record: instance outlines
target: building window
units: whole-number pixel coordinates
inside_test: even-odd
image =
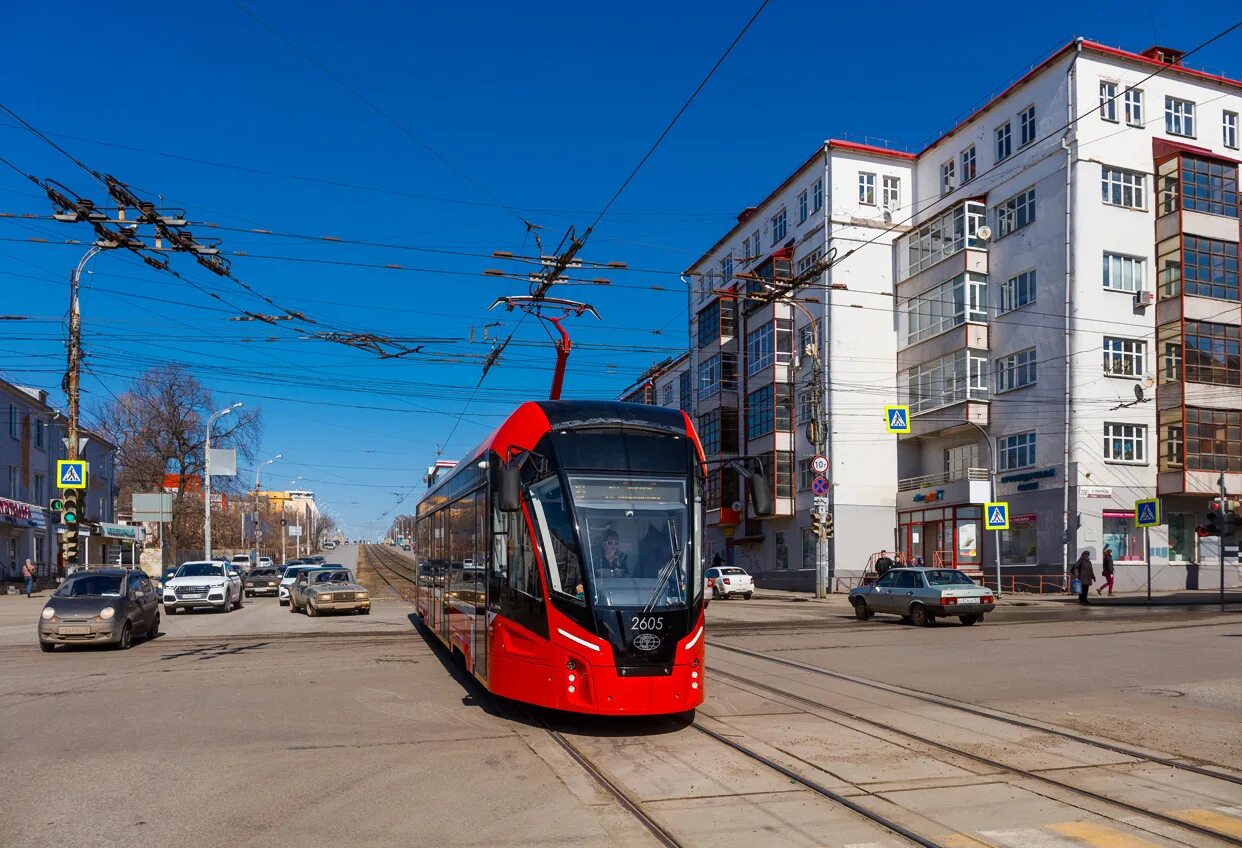
[[[1036,140],[1036,125],[1035,106],[1031,105],[1021,112],[1019,116],[1020,128],[1020,147],[1024,147],[1032,143]]]
[[[1132,293],[1142,291],[1144,282],[1144,259],[1117,254],[1105,253],[1103,257],[1103,287],[1107,289]]]
[[[702,363],[700,375],[700,395],[702,400],[712,397],[721,392],[732,392],[737,390],[737,359],[735,353],[721,352],[710,357]]]
[[[813,207],[812,211],[818,212],[823,208],[824,202],[823,179],[819,178],[812,186],[812,203]]]
[[[805,491],[810,490],[813,477],[816,476],[812,468],[812,458],[808,458],[798,460],[798,491]]]
[[[789,365],[792,358],[792,319],[775,319],[748,334],[746,342],[747,364],[747,374],[752,376],[773,365]]]
[[[941,164],[941,195],[949,194],[955,187],[955,162],[951,159]]]
[[[1101,81],[1099,94],[1100,100],[1100,113],[1102,118],[1106,121],[1113,122],[1117,122],[1117,86],[1116,82]]]
[[[1222,142],[1225,147],[1237,150],[1239,146],[1238,135],[1239,114],[1235,112],[1225,111],[1222,114]]]
[[[692,410],[693,406],[691,395],[691,374],[687,363],[687,369],[679,374],[679,394],[680,408],[684,411],[688,411]]]
[[[663,399],[661,405],[668,407],[672,407],[674,404],[674,385],[672,380],[664,385],[662,391]]]
[[[705,455],[711,456],[720,453],[720,410],[714,410],[698,417],[698,435]]]
[[[774,215],[770,220],[772,232],[772,245],[776,245],[785,239],[787,230],[787,211],[783,207],[779,212]]]
[[[33,474],[33,488],[32,501],[36,504],[43,504],[46,498],[45,475],[39,474]]]
[[[46,448],[46,424],[40,418],[34,418],[32,422],[34,435],[34,443],[37,448]]]
[[[996,161],[999,162],[1008,158],[1012,152],[1012,136],[1010,123],[1007,122],[995,130]]]
[[[1239,247],[1237,242],[1224,242],[1185,234],[1182,266],[1183,290],[1184,294],[1235,301],[1239,299],[1238,285],[1239,281]]]
[[[1140,377],[1145,373],[1145,341],[1141,340],[1105,336],[1103,344],[1103,361],[1104,373],[1109,376]]]
[[[809,216],[808,192],[804,190],[798,194],[798,223],[801,224],[806,222]]]
[[[974,179],[976,175],[976,150],[974,145],[971,146],[962,151],[960,156],[961,164],[961,182],[964,184]]]
[[[15,500],[21,500],[20,493],[18,489],[18,470],[16,466],[9,465],[8,470],[8,496]]]
[[[817,319],[815,322],[801,326],[798,330],[798,354],[805,355],[808,348],[815,347],[818,351],[819,343],[819,327],[820,323]]]
[[[1143,126],[1143,91],[1139,89],[1129,88],[1125,90],[1123,98],[1126,124],[1137,127]]]
[[[1181,157],[1179,194],[1181,207],[1188,210],[1229,217],[1237,219],[1239,211],[1237,165],[1187,155]],[[1176,207],[1177,199],[1176,195],[1169,205]]]
[[[903,237],[906,241],[905,257],[909,267],[904,270],[903,279],[917,273],[966,248],[984,249],[987,245],[976,237],[977,230],[985,223],[984,207],[980,203],[968,201],[943,212],[935,218]]]
[[[1242,364],[1239,353],[1239,326],[1187,320],[1184,325],[1184,378],[1189,382],[1229,386],[1242,386]]]
[[[1010,470],[1033,466],[1036,462],[1036,433],[1032,431],[998,438],[996,448],[998,470]]]
[[[789,451],[775,451],[774,454],[766,455],[760,458],[765,476],[774,483],[774,493],[777,498],[791,498],[794,494],[794,454]]]
[[[10,436],[14,438],[19,438],[19,425],[18,410],[15,405],[9,404],[8,426]]]
[[[1035,347],[1006,356],[998,358],[995,363],[996,387],[996,393],[1002,393],[1034,384],[1037,379],[1037,371],[1036,352]]]
[[[721,286],[727,286],[733,278],[733,258],[732,251],[719,261],[720,268]]]
[[[884,176],[882,181],[883,201],[884,208],[891,211],[900,208],[900,178],[893,176]]]
[[[908,370],[903,376],[900,394],[908,401],[912,412],[916,414],[963,401],[984,399],[988,398],[989,368],[986,354],[970,350],[960,350],[933,361],[916,366]]]
[[[814,405],[813,394],[810,388],[799,392],[797,400],[798,402],[798,422],[805,423],[809,422],[813,419],[815,410]]]
[[[997,311],[1004,313],[1021,307],[1036,300],[1036,271],[1032,269],[1012,277],[1003,284],[1000,289],[1000,301]]]
[[[944,450],[944,470],[947,477],[952,480],[966,479],[970,469],[982,467],[979,458],[979,445],[973,443],[968,445],[960,446]]]
[[[1141,464],[1146,464],[1146,426],[1130,424],[1106,423],[1104,427],[1104,457],[1106,461]]]
[[[1101,189],[1102,199],[1105,204],[1137,209],[1145,209],[1145,175],[1141,173],[1103,166]]]
[[[876,202],[876,174],[863,172],[859,174],[858,185],[858,200],[860,204],[874,206]]]
[[[997,239],[1002,238],[1034,222],[1036,214],[1035,199],[1035,189],[1032,187],[1002,202],[994,208],[994,212],[997,224]]]
[[[1169,96],[1165,97],[1166,132],[1172,135],[1195,137],[1194,113],[1196,107],[1194,102]]]
[[[1194,470],[1221,471],[1242,471],[1242,413],[1231,411],[1186,407],[1186,433],[1185,448],[1186,468]]]
[[[752,440],[773,432],[775,428],[775,394],[773,385],[767,385],[747,395],[746,408],[747,438]]]
[[[912,298],[906,303],[904,309],[907,320],[907,344],[913,344],[967,322],[986,323],[987,280],[984,275],[969,273],[959,275]]]
[[[809,253],[805,256],[797,260],[795,268],[797,274],[801,274],[810,270],[824,255],[824,247],[822,244],[817,246]]]

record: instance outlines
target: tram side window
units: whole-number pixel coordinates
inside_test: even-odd
[[[538,567],[534,556],[533,547],[527,523],[523,514],[519,512],[506,516],[511,530],[507,535],[507,553],[509,560],[509,584],[512,589],[533,597],[542,597],[538,574]]]
[[[544,525],[553,550],[544,552],[555,561],[554,573],[550,574],[553,589],[573,597],[582,580],[578,548],[574,536],[573,525],[559,481],[554,477],[530,488],[537,519]]]

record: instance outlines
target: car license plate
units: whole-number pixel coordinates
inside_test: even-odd
[[[58,630],[58,635],[83,635],[90,634],[91,630],[90,626],[61,626]]]
[[[977,597],[958,597],[958,604],[970,604],[979,603],[980,599]]]
[[[190,599],[201,599],[206,597],[204,593],[186,593],[183,597]]]

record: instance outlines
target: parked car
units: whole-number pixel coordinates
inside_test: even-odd
[[[256,595],[278,595],[280,581],[282,576],[280,570],[273,567],[258,567],[244,578],[243,585],[246,597],[252,597]]]
[[[163,591],[164,610],[171,615],[183,609],[210,608],[225,613],[243,605],[243,583],[239,568],[215,561],[195,561],[182,564],[172,579],[166,582]]]
[[[284,570],[278,585],[277,595],[279,604],[282,606],[288,605],[290,596],[289,592],[290,588],[300,571],[317,567],[302,560],[297,561],[292,561]]]
[[[851,589],[849,599],[859,620],[869,620],[874,613],[890,613],[919,626],[931,625],[936,618],[955,616],[965,625],[973,625],[983,620],[984,615],[995,608],[995,595],[991,589],[980,586],[957,569],[931,568],[895,568],[888,571],[872,584]]]
[[[303,610],[310,618],[329,611],[353,611],[367,616],[370,611],[369,590],[355,582],[352,574],[342,566],[335,565],[325,568],[308,569],[299,574],[290,588],[290,612]]]
[[[711,593],[713,598],[729,598],[735,595],[740,595],[748,601],[753,595],[754,587],[754,580],[743,568],[732,566],[710,567],[705,573]]]
[[[236,554],[232,556],[229,562],[240,569],[244,572],[249,572],[255,564],[250,554]]]
[[[151,579],[143,572],[118,568],[106,568],[76,573],[66,578],[54,592],[43,607],[38,625],[39,644],[43,652],[52,652],[57,644],[109,644],[121,650],[130,648],[135,633],[143,633],[150,639],[158,634],[160,622],[159,595]]]

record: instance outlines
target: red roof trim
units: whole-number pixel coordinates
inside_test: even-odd
[[[1084,39],[1081,44],[1083,50],[1129,60],[1146,66],[1159,68],[1166,72],[1184,75],[1242,89],[1242,81],[1177,65],[1170,64],[1139,54]],[[920,157],[929,152],[993,106],[1053,64],[1067,52],[1072,51],[1078,43],[1076,39],[1056,51],[1000,93],[932,142],[919,153]]]
[[[881,147],[835,139],[831,139],[826,142],[827,147],[868,154],[896,158],[908,161],[913,161],[918,157],[914,154]]]
[[[1238,164],[1239,160],[1218,154],[1211,150],[1165,138],[1158,137],[1153,139],[1153,157],[1157,160],[1163,160],[1177,154],[1187,154],[1198,157],[1211,159],[1232,164]]]

